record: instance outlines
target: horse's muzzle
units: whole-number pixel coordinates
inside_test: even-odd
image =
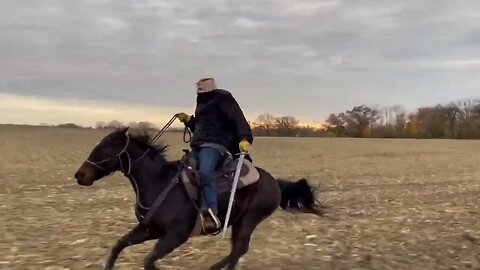
[[[75,174],[74,176],[77,181],[78,184],[84,186],[90,186],[93,184],[94,180],[93,173],[88,171],[85,167],[85,164],[81,166]]]

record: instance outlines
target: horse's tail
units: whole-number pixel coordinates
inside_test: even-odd
[[[294,182],[286,180],[281,179],[277,179],[277,181],[281,190],[282,197],[280,206],[283,210],[288,211],[309,213],[321,216],[323,216],[324,213],[322,208],[326,208],[317,202],[313,189],[310,185],[306,179],[301,179]]]

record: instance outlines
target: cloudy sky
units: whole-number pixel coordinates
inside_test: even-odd
[[[471,97],[479,97],[480,91],[480,1],[410,0],[400,1],[358,0],[240,0],[236,1],[214,0],[205,1],[187,0],[178,1],[148,0],[0,0],[0,123],[53,123],[74,121],[84,124],[91,124],[98,120],[148,120],[160,123],[179,110],[193,111],[195,103],[194,83],[201,77],[215,77],[220,87],[231,90],[250,119],[264,112],[294,115],[306,122],[322,122],[330,112],[338,112],[363,103],[385,105],[402,104],[409,108]]]

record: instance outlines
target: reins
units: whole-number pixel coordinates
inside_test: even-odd
[[[148,154],[150,150],[148,149],[138,158],[133,162],[129,153],[127,149],[130,143],[130,136],[126,135],[127,141],[125,145],[121,151],[117,154],[103,160],[96,162],[87,159],[86,162],[102,170],[106,171],[107,170],[100,165],[115,158],[118,158],[120,162],[122,172],[129,176],[131,173],[132,165],[139,161]],[[178,118],[178,114],[175,114],[167,123],[151,140],[153,143],[157,140],[162,136],[163,136],[168,129],[174,122]],[[183,135],[183,141],[186,143],[190,143],[192,136],[192,134],[189,128],[185,127]],[[126,154],[128,158],[128,170],[125,169],[121,156],[124,154]],[[188,139],[186,138],[188,134]]]
[[[144,210],[147,210],[146,216],[145,216],[141,224],[147,225],[154,214],[166,198],[169,193],[178,182],[179,180],[180,169],[178,169],[174,177],[163,191],[159,194],[157,198],[154,202],[151,207],[147,207],[142,204],[140,198],[140,191],[137,180],[135,178],[131,173],[133,165],[144,158],[150,150],[148,149],[139,157],[133,161],[129,152],[128,151],[128,147],[130,143],[130,136],[126,134],[127,140],[126,144],[119,153],[103,160],[96,162],[87,159],[86,162],[102,170],[107,171],[100,164],[107,162],[115,158],[119,159],[121,171],[126,176],[132,181],[135,189],[136,197],[136,206]],[[127,155],[128,165],[128,169],[124,167],[124,163],[122,160],[122,155]]]
[[[154,142],[164,135],[164,134],[168,129],[175,121],[177,119],[179,114],[175,114],[160,131],[152,138],[152,142]],[[192,134],[189,128],[187,127],[185,127],[183,135],[183,141],[186,143],[190,143],[192,136]],[[188,134],[188,138],[187,140],[187,136]]]
[[[117,154],[103,160],[96,162],[92,161],[88,159],[85,162],[94,166],[104,171],[108,171],[104,168],[100,164],[113,160],[114,158],[118,158],[120,165],[120,171],[124,173],[128,178],[131,178],[135,186],[136,194],[136,204],[140,206],[141,208],[146,209],[140,202],[140,194],[137,182],[131,174],[131,172],[133,165],[145,157],[148,154],[149,150],[148,148],[140,157],[133,161],[132,162],[131,156],[127,149],[130,143],[130,136],[126,135],[127,141],[121,151]],[[122,154],[126,154],[128,162],[128,169],[126,169],[122,160]],[[116,171],[114,171],[110,174],[112,174]]]
[[[121,172],[130,179],[131,179],[135,187],[136,195],[136,205],[140,208],[147,211],[145,216],[141,215],[143,219],[141,223],[147,226],[156,211],[165,200],[172,189],[179,181],[179,176],[182,169],[178,168],[176,174],[167,186],[158,196],[150,208],[143,205],[140,200],[140,192],[138,184],[135,178],[131,173],[133,165],[144,158],[151,149],[147,149],[140,157],[133,161],[129,152],[128,149],[130,142],[130,136],[126,133],[127,141],[125,145],[119,153],[103,160],[96,162],[87,159],[86,162],[102,170],[108,171],[100,165],[117,157],[120,163]],[[178,114],[175,114],[159,132],[152,138],[152,142],[154,142],[162,136],[174,122],[178,118]],[[183,135],[183,140],[186,144],[190,142],[192,135],[190,130],[186,127],[185,127]],[[122,158],[124,154],[127,156],[128,164],[128,170],[124,165]],[[187,140],[187,134],[189,138]]]

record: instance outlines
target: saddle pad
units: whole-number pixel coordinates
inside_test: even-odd
[[[246,186],[253,184],[259,180],[260,175],[256,167],[248,160],[244,160],[244,162],[241,171],[241,175],[238,182],[237,189],[240,189]],[[232,187],[235,171],[230,171],[225,174],[221,175],[216,178],[216,182],[218,189],[219,195],[225,193],[230,192]],[[199,200],[199,187],[193,184],[189,178],[188,169],[184,168],[180,174],[181,180],[185,186],[186,190],[193,200]]]

